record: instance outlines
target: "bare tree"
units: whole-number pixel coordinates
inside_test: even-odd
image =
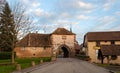
[[[28,33],[35,30],[33,30],[33,26],[34,26],[32,17],[31,17],[27,15],[26,14],[26,9],[23,5],[19,3],[15,3],[12,7],[12,9],[11,7],[14,17],[14,21],[16,25],[15,29],[16,27],[17,35],[18,35],[17,38],[19,39]]]
[[[26,14],[26,9],[23,5],[19,3],[15,3],[12,7],[11,6],[12,12],[14,16],[15,28],[17,35],[17,39],[19,40],[23,37],[30,32],[34,31],[33,28],[34,25],[31,17]],[[14,54],[12,54],[12,63],[14,63]],[[14,51],[15,46],[14,45],[13,49]],[[15,45],[17,43],[13,44]]]

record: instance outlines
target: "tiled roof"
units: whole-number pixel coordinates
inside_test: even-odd
[[[100,46],[101,48],[102,54],[105,55],[119,55],[120,57],[120,45],[102,45]]]
[[[76,35],[70,31],[69,31],[64,28],[59,28],[55,30],[52,34],[63,35]]]
[[[79,49],[81,48],[80,45],[78,43],[75,43],[75,49],[81,50]]]
[[[16,46],[23,47],[36,47],[47,46],[51,46],[51,42],[50,35],[48,34],[42,34],[34,33],[30,33],[27,35],[22,39],[18,42]]]
[[[109,32],[89,32],[84,36],[88,38],[86,39],[89,41],[111,41],[115,40],[116,41],[120,41],[120,31],[113,31]]]

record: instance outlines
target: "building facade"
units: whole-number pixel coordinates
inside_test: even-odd
[[[91,62],[102,63],[119,63],[120,65],[120,34],[119,30],[118,32],[116,31],[112,31],[114,32],[88,32],[84,37],[84,47],[86,51],[86,55],[89,56],[90,56],[91,60]]]
[[[75,52],[75,47],[76,35],[73,33],[69,31],[64,28],[60,28],[56,29],[53,33],[49,34],[44,34],[34,33],[30,33],[27,35],[17,43],[16,48],[14,49],[16,53],[17,57],[49,57],[53,56],[53,55],[57,57],[59,55],[61,55],[63,57],[69,57],[74,56]]]

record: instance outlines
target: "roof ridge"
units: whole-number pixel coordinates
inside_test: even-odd
[[[76,35],[74,33],[64,28],[57,28],[56,30],[52,32],[52,34],[63,35]]]
[[[89,33],[107,33],[116,32],[120,32],[120,31],[94,31],[96,32],[92,31],[94,32],[86,32]]]
[[[102,40],[103,41],[109,41],[116,40],[120,40],[120,31],[116,31],[112,32],[108,31],[110,32],[90,32],[85,35],[86,37],[87,35],[88,40],[92,41],[96,41],[94,40],[98,41]]]

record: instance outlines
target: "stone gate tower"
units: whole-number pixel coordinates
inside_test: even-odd
[[[64,58],[74,56],[75,52],[75,46],[76,34],[72,33],[72,32],[67,30],[64,28],[59,28],[55,30],[51,35],[52,46],[53,50],[53,54],[56,54],[57,56],[61,53],[59,52],[62,51],[61,55],[63,55],[63,57],[66,57]]]

